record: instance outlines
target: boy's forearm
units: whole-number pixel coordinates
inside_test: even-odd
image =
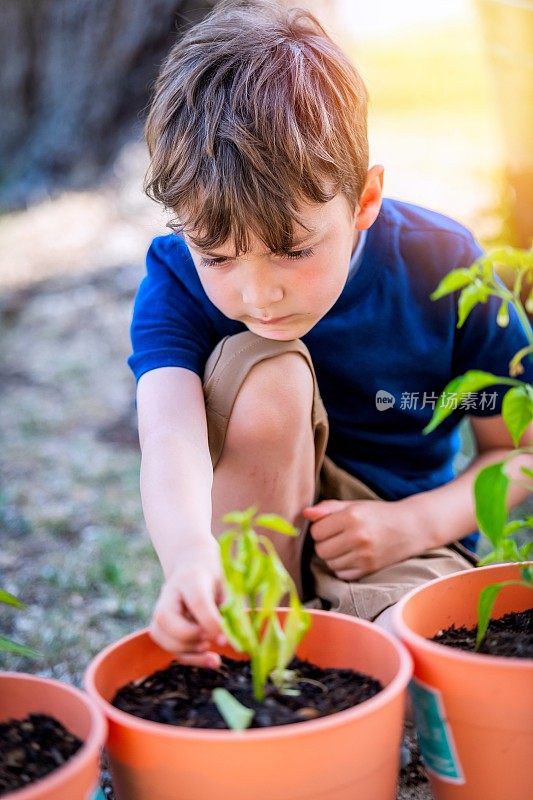
[[[449,483],[435,489],[410,496],[398,502],[408,506],[414,522],[413,533],[419,540],[418,552],[442,546],[462,538],[478,528],[475,513],[473,491],[473,483],[480,470],[490,464],[503,460],[512,450],[502,448],[488,451],[478,456],[461,475]],[[527,489],[512,483],[509,488],[508,499],[509,505],[513,506],[525,499],[528,494]],[[521,466],[532,468],[532,456],[526,454],[512,459],[512,474],[516,476]]]
[[[178,559],[187,551],[212,546],[211,519],[212,510],[211,495],[213,472],[210,453],[176,431],[163,431],[147,436],[143,443],[140,480],[143,511],[150,536],[166,577],[171,573]]]

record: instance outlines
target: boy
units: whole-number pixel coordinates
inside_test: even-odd
[[[526,342],[514,315],[506,330],[496,328],[494,304],[475,308],[462,330],[456,330],[456,297],[432,303],[428,298],[446,271],[470,265],[481,252],[468,231],[452,220],[412,205],[382,198],[383,166],[368,167],[365,88],[358,73],[310,14],[257,2],[221,5],[174,46],[161,71],[146,128],[151,163],[146,190],[173,212],[175,234],[155,239],[147,257],[147,275],[138,292],[132,326],[133,354],[128,361],[138,380],[139,431],[142,451],[141,492],[146,523],[166,576],[151,624],[152,637],[184,663],[215,667],[220,663],[209,642],[223,641],[218,608],[223,596],[217,541],[224,512],[254,506],[284,515],[303,531],[297,540],[269,534],[305,600],[388,625],[391,607],[410,588],[432,578],[469,567],[475,560],[457,540],[474,547],[471,481],[482,465],[500,459],[512,446],[499,414],[501,391],[468,409],[480,454],[463,475],[454,479],[452,461],[458,450],[457,424],[467,411],[459,409],[429,437],[422,434],[441,390],[452,377],[474,367],[505,375],[510,357]]]

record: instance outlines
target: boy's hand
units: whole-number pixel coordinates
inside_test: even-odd
[[[223,601],[222,571],[218,543],[213,538],[213,545],[204,545],[197,548],[186,550],[178,563],[163,585],[153,615],[149,630],[152,638],[159,646],[173,654],[180,663],[202,667],[219,668],[221,661],[220,656],[209,649],[209,642],[216,642],[221,645],[227,643],[222,631],[220,614],[217,606]]]
[[[313,538],[317,555],[325,561],[332,572],[339,578],[347,581],[354,580],[415,555],[417,540],[413,517],[405,503],[374,500],[342,501],[331,499],[305,508],[302,513],[305,519],[311,520],[310,533]]]

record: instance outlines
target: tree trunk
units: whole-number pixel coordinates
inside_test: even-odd
[[[179,30],[198,21],[217,0],[3,0],[0,30],[0,52],[2,56],[0,75],[0,206],[5,209],[21,207],[47,196],[59,187],[83,187],[96,180],[109,165],[123,143],[140,131],[151,88],[161,63]]]

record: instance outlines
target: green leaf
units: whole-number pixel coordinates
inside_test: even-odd
[[[452,271],[445,276],[440,282],[435,290],[430,296],[431,300],[436,300],[440,298],[472,283],[478,275],[469,269],[460,268]]]
[[[528,585],[533,584],[533,571],[530,565],[524,565],[521,569],[522,578]]]
[[[475,649],[479,650],[487,631],[495,601],[501,590],[506,587],[514,585],[519,586],[525,585],[523,581],[509,580],[487,586],[482,589],[479,595],[478,600],[477,616],[478,620]]]
[[[290,608],[285,619],[284,630],[284,640],[280,649],[278,658],[277,669],[281,669],[285,668],[292,658],[300,642],[308,630],[311,624],[311,616],[307,610],[302,606],[297,595],[296,591],[292,591],[290,599]]]
[[[505,394],[502,405],[502,416],[505,424],[513,440],[514,446],[518,447],[521,437],[530,424],[533,419],[533,400],[525,385],[510,388]]]
[[[22,609],[26,606],[20,600],[10,593],[5,590],[0,588],[0,602],[7,605]]]
[[[426,434],[432,431],[455,410],[444,404],[447,396],[455,394],[460,395],[475,392],[493,385],[509,385],[514,386],[521,385],[521,382],[514,379],[497,376],[487,372],[478,370],[470,370],[464,374],[453,379],[447,385],[441,394],[435,408],[432,418],[422,432]]]
[[[533,526],[533,516],[528,516],[528,517],[511,521],[506,524],[504,531],[504,536],[510,536],[520,530],[529,528]]]
[[[15,642],[0,635],[0,651],[34,658],[42,655],[33,649]]]
[[[243,730],[249,727],[252,721],[254,715],[254,711],[240,703],[230,692],[223,688],[217,687],[212,692],[212,699],[218,710],[228,726],[234,730]]]
[[[507,506],[506,502],[509,483],[509,479],[504,470],[504,462],[488,465],[478,473],[474,483],[474,490],[476,517],[480,530],[496,548],[504,536],[504,531],[507,519]]]
[[[478,303],[485,303],[490,295],[490,291],[480,282],[476,282],[464,288],[461,292],[458,303],[458,307],[459,317],[457,327],[461,328],[472,310]]]
[[[299,532],[292,524],[283,518],[275,514],[261,514],[255,518],[255,524],[261,527],[277,532],[291,536],[297,536]]]
[[[519,553],[520,561],[528,561],[533,551],[533,542],[529,542],[519,547]]]
[[[241,525],[246,524],[250,524],[252,519],[254,515],[257,511],[257,507],[250,507],[243,512],[234,511],[236,512],[229,512],[222,517],[222,521],[226,523],[233,524]]]
[[[527,477],[533,479],[533,470],[530,469],[524,466],[520,467],[522,473]],[[533,518],[529,518],[532,519],[533,521]]]
[[[283,633],[276,613],[274,613],[268,620],[262,637],[261,646],[254,657],[252,667],[252,676],[254,695],[258,700],[262,700],[265,694],[264,687],[267,679],[272,670],[276,667],[278,652],[283,639]]]
[[[493,584],[486,587],[480,592],[478,600],[477,617],[477,628],[475,649],[479,650],[487,631],[493,607],[498,595],[502,589],[508,582],[500,582],[502,583]]]

